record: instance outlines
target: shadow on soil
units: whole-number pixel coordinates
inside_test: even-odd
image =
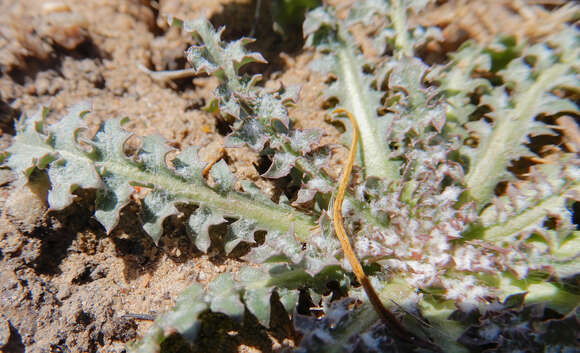
[[[135,202],[131,202],[121,212],[118,226],[108,236],[100,223],[93,218],[96,193],[92,191],[82,190],[77,193],[78,197],[73,204],[62,211],[51,212],[47,226],[38,227],[29,236],[40,241],[39,254],[28,264],[37,274],[54,275],[61,275],[60,264],[71,251],[93,254],[97,252],[100,240],[109,236],[115,247],[116,255],[124,261],[124,277],[128,282],[143,275],[155,272],[164,253],[175,264],[184,263],[205,255],[194,244],[186,229],[186,221],[196,207],[181,206],[182,215],[169,217],[164,222],[162,235],[157,244],[151,238],[144,230],[140,214],[142,208]],[[224,250],[228,224],[234,223],[235,219],[228,219],[225,223],[209,227],[211,245],[207,252],[210,256],[209,260],[215,265],[221,265],[229,258],[240,258],[249,252],[252,247],[263,243],[265,236],[262,232],[256,232],[255,237],[258,244],[250,245],[242,242],[226,256]],[[88,261],[85,270],[72,280],[77,284],[84,284],[106,275],[106,273],[95,273],[98,264]]]
[[[243,317],[236,320],[226,315],[207,311],[200,314],[200,326],[198,335],[193,344],[184,337],[176,333],[167,337],[161,345],[161,353],[191,352],[199,353],[203,352],[214,353],[237,353],[241,345],[253,347],[265,353],[273,352],[271,336],[279,342],[294,338],[296,334],[289,318],[278,297],[276,293],[269,299],[272,308],[270,326],[269,330],[263,327],[253,315],[247,311],[244,312]]]
[[[22,337],[21,335],[15,327],[11,324],[9,325],[10,333],[10,338],[6,345],[2,346],[3,352],[18,353],[24,353],[25,351],[25,347],[22,341]]]
[[[22,113],[19,109],[15,109],[8,104],[2,97],[0,92],[0,130],[10,135],[14,136],[15,134],[14,123]]]
[[[87,38],[86,40],[73,50],[68,50],[55,44],[52,46],[53,51],[47,59],[31,56],[26,57],[24,61],[26,64],[22,67],[16,67],[5,73],[17,84],[24,85],[27,79],[35,79],[37,74],[43,71],[54,70],[58,75],[63,76],[61,67],[65,57],[71,57],[76,60],[86,59],[87,58],[96,60],[98,62],[102,62],[103,59],[112,59],[107,55],[93,42],[91,38]],[[105,87],[105,82],[99,82],[99,86]]]

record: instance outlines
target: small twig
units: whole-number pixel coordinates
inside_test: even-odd
[[[223,148],[222,147],[219,151],[218,157],[210,162],[207,166],[203,169],[202,174],[204,178],[207,178],[207,176],[214,165],[225,156],[225,149]]]
[[[129,313],[121,316],[121,319],[132,319],[149,321],[153,321],[155,320],[155,316],[154,315],[146,314],[135,314]]]
[[[348,159],[342,174],[333,207],[333,224],[335,232],[341,244],[343,251],[349,262],[357,279],[363,287],[372,305],[384,324],[390,328],[394,336],[423,348],[434,350],[440,353],[441,349],[430,342],[423,340],[407,330],[391,311],[383,305],[383,304],[363,269],[354,252],[344,228],[342,217],[342,205],[352,170],[356,154],[356,150],[358,143],[358,129],[356,121],[353,115],[344,109],[339,108],[333,111],[336,114],[345,114],[350,120],[353,126],[352,140]]]
[[[197,74],[197,70],[194,68],[190,68],[178,70],[156,71],[151,70],[141,64],[138,64],[138,68],[142,71],[146,73],[153,79],[157,81],[161,81],[163,82],[168,81],[195,76]]]
[[[256,0],[256,6],[254,14],[254,22],[253,24],[249,35],[250,37],[254,37],[256,32],[256,28],[258,24],[259,19],[261,10],[261,0]]]

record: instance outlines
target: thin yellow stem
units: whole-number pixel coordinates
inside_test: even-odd
[[[401,339],[421,347],[439,351],[441,350],[433,344],[422,339],[409,332],[389,309],[384,306],[367,276],[364,271],[354,252],[344,228],[342,217],[342,205],[351,174],[356,154],[356,150],[358,143],[358,127],[355,119],[353,115],[345,109],[340,108],[334,110],[333,114],[345,114],[350,120],[353,127],[352,140],[348,159],[339,182],[338,190],[335,199],[333,207],[333,224],[335,232],[341,244],[343,251],[349,262],[357,279],[363,287],[369,299],[375,310],[385,325],[389,327],[394,335]]]

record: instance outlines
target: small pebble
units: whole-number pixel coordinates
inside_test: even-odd
[[[50,1],[52,2],[45,2],[42,6],[42,13],[46,15],[48,14],[62,12],[70,12],[71,10],[67,3],[61,2],[53,1],[55,2]]]
[[[35,88],[36,86],[36,92],[40,95],[46,94],[49,90],[50,86],[50,81],[45,77],[41,77],[36,80]]]

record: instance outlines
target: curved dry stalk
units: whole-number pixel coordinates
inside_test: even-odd
[[[389,309],[384,306],[357,258],[351,245],[345,230],[342,218],[342,205],[351,174],[356,154],[356,150],[358,143],[358,129],[356,121],[353,115],[345,109],[339,108],[332,112],[336,114],[345,114],[350,120],[353,126],[352,140],[349,154],[346,165],[341,176],[338,189],[333,206],[333,224],[335,232],[341,244],[342,249],[350,264],[357,279],[363,287],[369,299],[375,310],[385,325],[389,327],[394,335],[403,340],[421,347],[431,349],[437,351],[442,351],[432,343],[424,340],[409,332]]]
[[[204,178],[207,178],[208,175],[213,166],[223,158],[225,154],[225,148],[221,148],[218,152],[218,156],[210,162],[207,165],[204,169],[203,168],[202,174]]]

